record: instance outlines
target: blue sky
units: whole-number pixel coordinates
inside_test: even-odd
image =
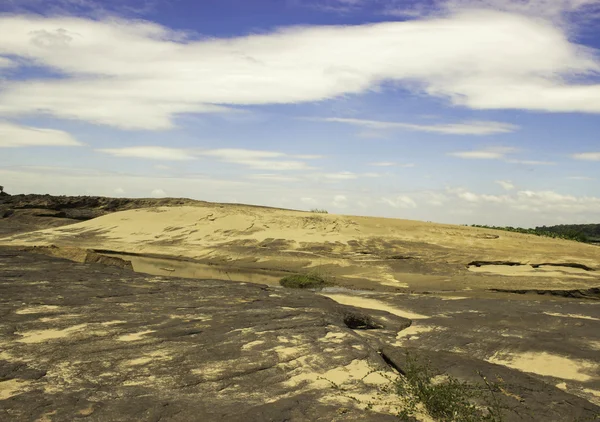
[[[600,222],[600,0],[433,0],[425,2],[368,0],[190,1],[9,0],[0,4],[0,181],[10,193],[80,194],[137,197],[181,196],[212,201],[239,202],[301,209],[324,208],[336,213],[384,216],[443,222],[531,226],[544,224]]]

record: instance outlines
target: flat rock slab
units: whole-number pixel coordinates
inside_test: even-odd
[[[391,335],[411,325],[409,320],[384,313],[365,314],[311,293],[236,282],[155,277],[95,264],[79,264],[51,257],[0,249],[0,421],[71,421],[81,419],[102,421],[203,421],[370,420],[379,421],[396,420],[383,405],[379,411],[367,410],[348,397],[352,394],[367,398],[376,393],[380,384],[396,374],[382,359],[375,348],[347,326],[378,329]]]
[[[357,309],[309,292],[218,280],[198,280],[151,276],[97,264],[79,264],[57,258],[0,248],[0,420],[15,421],[240,421],[393,421],[403,399],[390,388],[402,367],[403,348],[395,346],[398,333],[408,328],[412,321],[384,310]],[[532,420],[531,414],[548,407],[549,421],[571,421],[576,414],[584,420],[594,420],[600,409],[590,403],[517,371],[450,353],[427,355],[439,370],[469,380],[471,368],[490,374],[499,369],[510,390],[526,398],[525,403],[508,396],[512,410],[507,413],[507,421]],[[425,356],[424,350],[414,352]]]

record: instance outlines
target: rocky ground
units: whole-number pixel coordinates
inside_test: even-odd
[[[404,364],[404,348],[395,344],[396,338],[412,321],[386,312],[347,307],[313,293],[229,281],[181,279],[150,276],[96,264],[80,264],[42,255],[0,249],[0,419],[9,421],[69,421],[81,419],[101,421],[160,420],[187,421],[375,421],[398,420],[394,415],[402,406],[402,397],[384,387],[396,379]],[[600,408],[522,372],[450,352],[437,353],[432,350],[425,352],[435,369],[477,381],[476,368],[491,379],[502,378],[503,390],[497,393],[502,403],[505,420],[548,420],[557,421],[594,420]]]
[[[421,226],[416,221],[394,227],[396,238],[364,237],[369,223],[352,217],[351,229],[363,237],[351,239],[340,228],[336,241],[319,243],[317,228],[289,232],[306,238],[291,249],[289,239],[241,239],[237,227],[246,226],[249,214],[260,227],[250,235],[269,234],[274,222],[308,218],[314,224],[344,223],[348,217],[318,217],[274,209],[190,202],[183,209],[177,199],[161,203],[103,198],[0,197],[0,232],[5,235],[0,253],[0,420],[31,421],[112,420],[292,421],[403,420],[397,415],[411,405],[411,396],[397,390],[410,371],[406,353],[427,362],[434,379],[449,375],[490,393],[505,421],[600,421],[600,303],[596,291],[599,250],[562,241],[556,244],[530,237],[486,238],[489,233],[448,226]],[[313,265],[316,259],[336,272],[337,285],[316,293],[289,290],[276,286],[279,275]],[[160,212],[109,215],[114,210],[172,204],[176,213]],[[144,228],[147,222],[175,215],[180,220],[164,229]],[[421,404],[413,414],[419,420],[436,420]],[[68,228],[65,223],[80,222],[83,214],[107,216]],[[107,256],[103,250],[107,245],[126,254]],[[220,219],[226,221],[203,234],[202,229]],[[191,203],[210,218],[199,220]],[[194,256],[212,248],[214,252],[201,260]],[[580,264],[586,267],[563,266],[535,266],[542,264]],[[141,216],[138,226],[126,225]],[[490,406],[479,398],[474,401],[480,406]],[[48,231],[23,234],[42,227]],[[494,384],[490,390],[482,376]],[[505,273],[493,273],[499,265]],[[256,259],[247,258],[254,249]]]

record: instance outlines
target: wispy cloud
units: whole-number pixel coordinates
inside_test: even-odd
[[[401,208],[405,209],[412,208],[416,208],[417,204],[412,198],[406,195],[401,195],[393,197],[381,197],[380,202],[390,206],[394,208]]]
[[[597,179],[592,177],[586,176],[570,176],[566,178],[569,180],[588,181],[592,181]]]
[[[415,163],[406,163],[386,162],[373,162],[368,164],[372,166],[383,167],[399,167],[408,168],[415,167]]]
[[[192,160],[196,158],[189,150],[184,149],[155,146],[136,146],[138,147],[114,148],[98,149],[95,151],[123,158],[135,158],[168,161],[177,161]]]
[[[592,161],[600,161],[600,152],[587,152],[583,153],[573,154],[571,157],[577,160]]]
[[[415,3],[407,7],[405,2],[390,1],[383,9],[383,14],[412,18],[421,18],[429,16],[438,16],[463,10],[476,9],[487,9],[514,13],[557,21],[561,21],[571,14],[586,14],[588,18],[593,17],[599,17],[600,0],[434,0],[430,2]]]
[[[521,15],[490,10],[463,10],[440,18],[349,26],[309,26],[280,29],[270,33],[222,39],[194,40],[175,30],[146,21],[102,18],[95,19],[7,15],[0,18],[0,53],[60,73],[62,78],[26,78],[4,85],[0,95],[0,113],[5,116],[41,114],[122,128],[156,130],[173,128],[175,116],[183,113],[227,112],[231,106],[304,103],[365,93],[387,81],[398,83],[404,87],[472,109],[522,109],[555,112],[577,112],[600,113],[600,84],[591,81],[588,76],[600,70],[600,63],[593,51],[572,43],[566,30],[549,22]],[[397,128],[443,133],[470,134],[502,133],[515,128],[485,124],[460,123],[455,125],[410,125]]]
[[[491,147],[481,150],[461,151],[448,153],[447,155],[460,158],[467,159],[502,159],[506,158],[507,154],[513,153],[519,150],[512,147]]]
[[[135,147],[117,148],[97,149],[96,151],[119,157],[169,161],[193,160],[202,157],[215,159],[223,162],[245,166],[253,169],[278,171],[293,170],[307,170],[313,168],[304,161],[300,161],[299,157],[305,160],[314,160],[322,157],[318,155],[291,155],[281,152],[231,148],[207,150],[162,147],[158,146],[137,146]]]
[[[301,157],[313,159],[319,158],[321,156],[306,155],[296,156],[274,151],[264,151],[241,149],[217,149],[197,152],[200,156],[213,157],[221,161],[229,163],[237,164],[260,170],[286,171],[287,170],[305,170],[314,168],[305,162],[295,159]]]
[[[451,135],[487,135],[513,132],[519,128],[518,126],[505,123],[489,121],[471,121],[455,123],[427,125],[385,121],[369,120],[350,118],[337,118],[331,117],[329,118],[317,118],[312,120],[327,122],[348,124],[363,127],[374,130],[392,130],[397,129],[415,131],[428,132]]]
[[[530,160],[509,159],[505,161],[508,163],[531,166],[542,166],[555,165],[558,163],[550,161]]]
[[[7,122],[0,121],[0,148],[11,148],[39,146],[81,146],[82,144],[71,135],[69,133],[59,130],[19,125]]]

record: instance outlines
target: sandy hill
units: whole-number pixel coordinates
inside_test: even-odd
[[[77,224],[10,236],[0,240],[2,244],[29,246],[55,245],[194,260],[201,263],[226,265],[248,270],[255,269],[281,271],[318,271],[332,276],[341,285],[382,286],[415,290],[456,290],[498,287],[541,288],[586,288],[599,286],[600,247],[575,242],[478,228],[395,219],[333,215],[236,205],[199,203],[192,206],[156,207],[117,212]]]

